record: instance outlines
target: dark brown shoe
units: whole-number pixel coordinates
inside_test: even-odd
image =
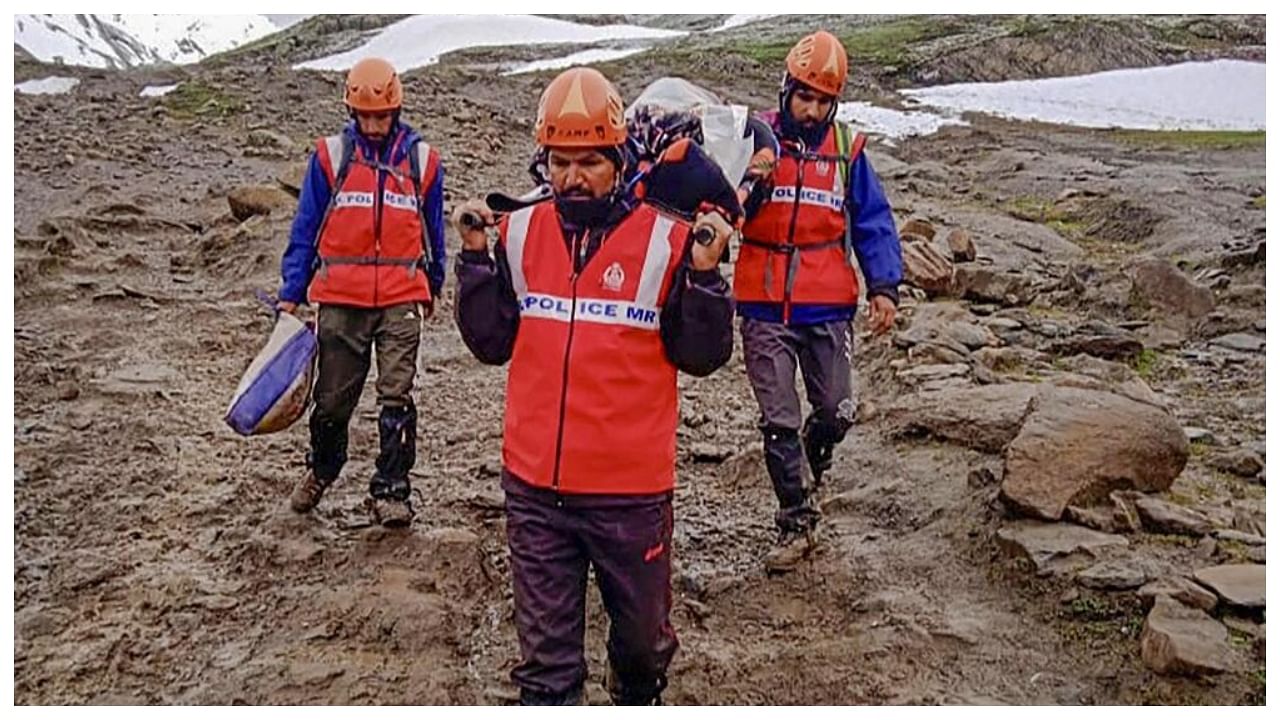
[[[371,508],[374,521],[385,527],[391,528],[406,527],[411,524],[413,516],[413,510],[408,500],[398,500],[386,498],[373,498]]]
[[[306,474],[295,487],[290,497],[290,506],[293,511],[299,513],[308,513],[317,506],[328,486],[317,479],[313,471],[308,470]]]

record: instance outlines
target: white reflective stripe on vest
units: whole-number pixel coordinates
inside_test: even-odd
[[[844,199],[841,194],[806,187],[800,189],[800,204],[828,208],[839,212],[843,210],[844,204]],[[796,189],[792,186],[776,187],[769,198],[769,202],[794,203],[796,195]]]
[[[510,215],[505,242],[505,249],[512,280],[512,287],[523,315],[563,321],[567,322],[572,316],[585,321],[623,325],[656,330],[661,309],[658,301],[671,255],[671,249],[668,238],[674,224],[670,218],[658,216],[651,231],[634,302],[579,298],[576,309],[571,299],[530,292],[523,261],[531,217],[537,206],[529,206]]]
[[[658,331],[661,308],[629,302],[588,298],[578,298],[575,302],[572,298],[536,293],[528,293],[520,299],[519,304],[522,317],[547,319],[568,323],[571,318],[576,321],[628,326],[645,330]]]
[[[327,136],[324,140],[328,153],[331,167],[333,172],[333,176],[329,178],[331,183],[336,180],[336,176],[340,173],[343,151],[343,139],[342,135]]]
[[[383,196],[384,207],[394,209],[416,211],[418,205],[417,200],[410,195],[399,194],[384,189]]]
[[[350,191],[338,192],[334,197],[334,207],[373,207],[374,203],[374,194],[370,192]]]
[[[418,158],[418,166],[422,175],[418,179],[420,188],[426,188],[429,178],[426,176],[429,170],[428,165],[430,146],[427,142],[419,140],[415,147]]]
[[[524,247],[526,242],[529,223],[536,206],[529,206],[510,215],[507,232],[505,249],[512,280],[512,288],[518,300],[522,301],[527,294],[528,288],[523,266]]]
[[[663,282],[671,253],[668,237],[674,224],[672,220],[663,216],[658,216],[652,229],[635,300],[637,305],[647,307],[658,307],[658,298]]]

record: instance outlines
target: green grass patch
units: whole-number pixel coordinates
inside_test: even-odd
[[[1265,148],[1266,135],[1264,130],[1254,131],[1191,131],[1169,130],[1115,130],[1108,133],[1116,140],[1135,145],[1160,146],[1193,149],[1219,149],[1223,150],[1236,149]]]
[[[1251,200],[1251,205],[1256,208],[1261,209],[1265,209],[1266,205],[1266,199],[1265,195],[1261,195],[1256,197]]]
[[[955,21],[927,16],[910,16],[836,32],[849,56],[851,71],[870,65],[882,67],[910,65],[910,49],[913,45],[964,32],[964,24]],[[735,46],[732,51],[765,65],[781,65],[797,38],[782,40],[772,40],[756,43],[742,43]]]
[[[1018,196],[1006,202],[1003,207],[1005,212],[1016,218],[1031,222],[1045,223],[1052,219],[1056,219],[1056,216],[1052,216],[1053,200],[1035,196]]]
[[[163,103],[175,116],[196,117],[223,117],[237,114],[243,111],[243,103],[238,99],[227,95],[216,88],[197,80],[184,81],[175,89],[164,97]]]
[[[1131,366],[1138,375],[1145,380],[1151,379],[1154,375],[1159,358],[1159,353],[1153,349],[1149,348],[1145,348],[1131,360]]]

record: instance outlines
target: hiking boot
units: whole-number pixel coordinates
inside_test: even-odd
[[[309,512],[317,506],[327,488],[327,484],[320,481],[312,470],[308,470],[304,477],[300,480],[291,493],[289,503],[291,509],[295,512],[304,514]]]
[[[784,573],[792,570],[811,554],[816,545],[812,530],[784,530],[780,535],[775,547],[765,555],[764,563],[767,573]]]
[[[370,506],[372,515],[375,522],[389,528],[407,527],[411,522],[414,514],[410,502],[406,500],[400,500],[389,498],[372,498]]]

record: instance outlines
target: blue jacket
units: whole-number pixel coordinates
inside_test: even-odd
[[[312,153],[300,192],[298,209],[291,227],[290,237],[281,262],[282,285],[279,294],[279,300],[301,304],[306,302],[308,289],[316,266],[316,244],[321,222],[328,207],[333,190],[317,155]],[[444,169],[441,161],[421,209],[431,246],[431,257],[427,272],[432,298],[439,297],[445,277],[444,209],[443,198]],[[400,122],[390,130],[392,138],[405,129],[404,139],[394,147],[387,145],[382,148],[381,161],[393,166],[402,161],[413,140],[420,139],[416,131]],[[343,128],[343,133],[353,138],[361,150],[371,152],[372,148],[356,129],[352,120]]]
[[[854,253],[866,281],[868,298],[879,294],[888,297],[896,304],[898,300],[897,288],[903,277],[901,248],[891,208],[878,178],[864,151],[853,162],[850,169],[846,203],[853,226],[851,236]],[[808,325],[853,319],[857,305],[808,305],[798,304],[791,307],[791,325]],[[738,302],[738,312],[740,316],[768,322],[782,322],[782,303],[756,302]]]

